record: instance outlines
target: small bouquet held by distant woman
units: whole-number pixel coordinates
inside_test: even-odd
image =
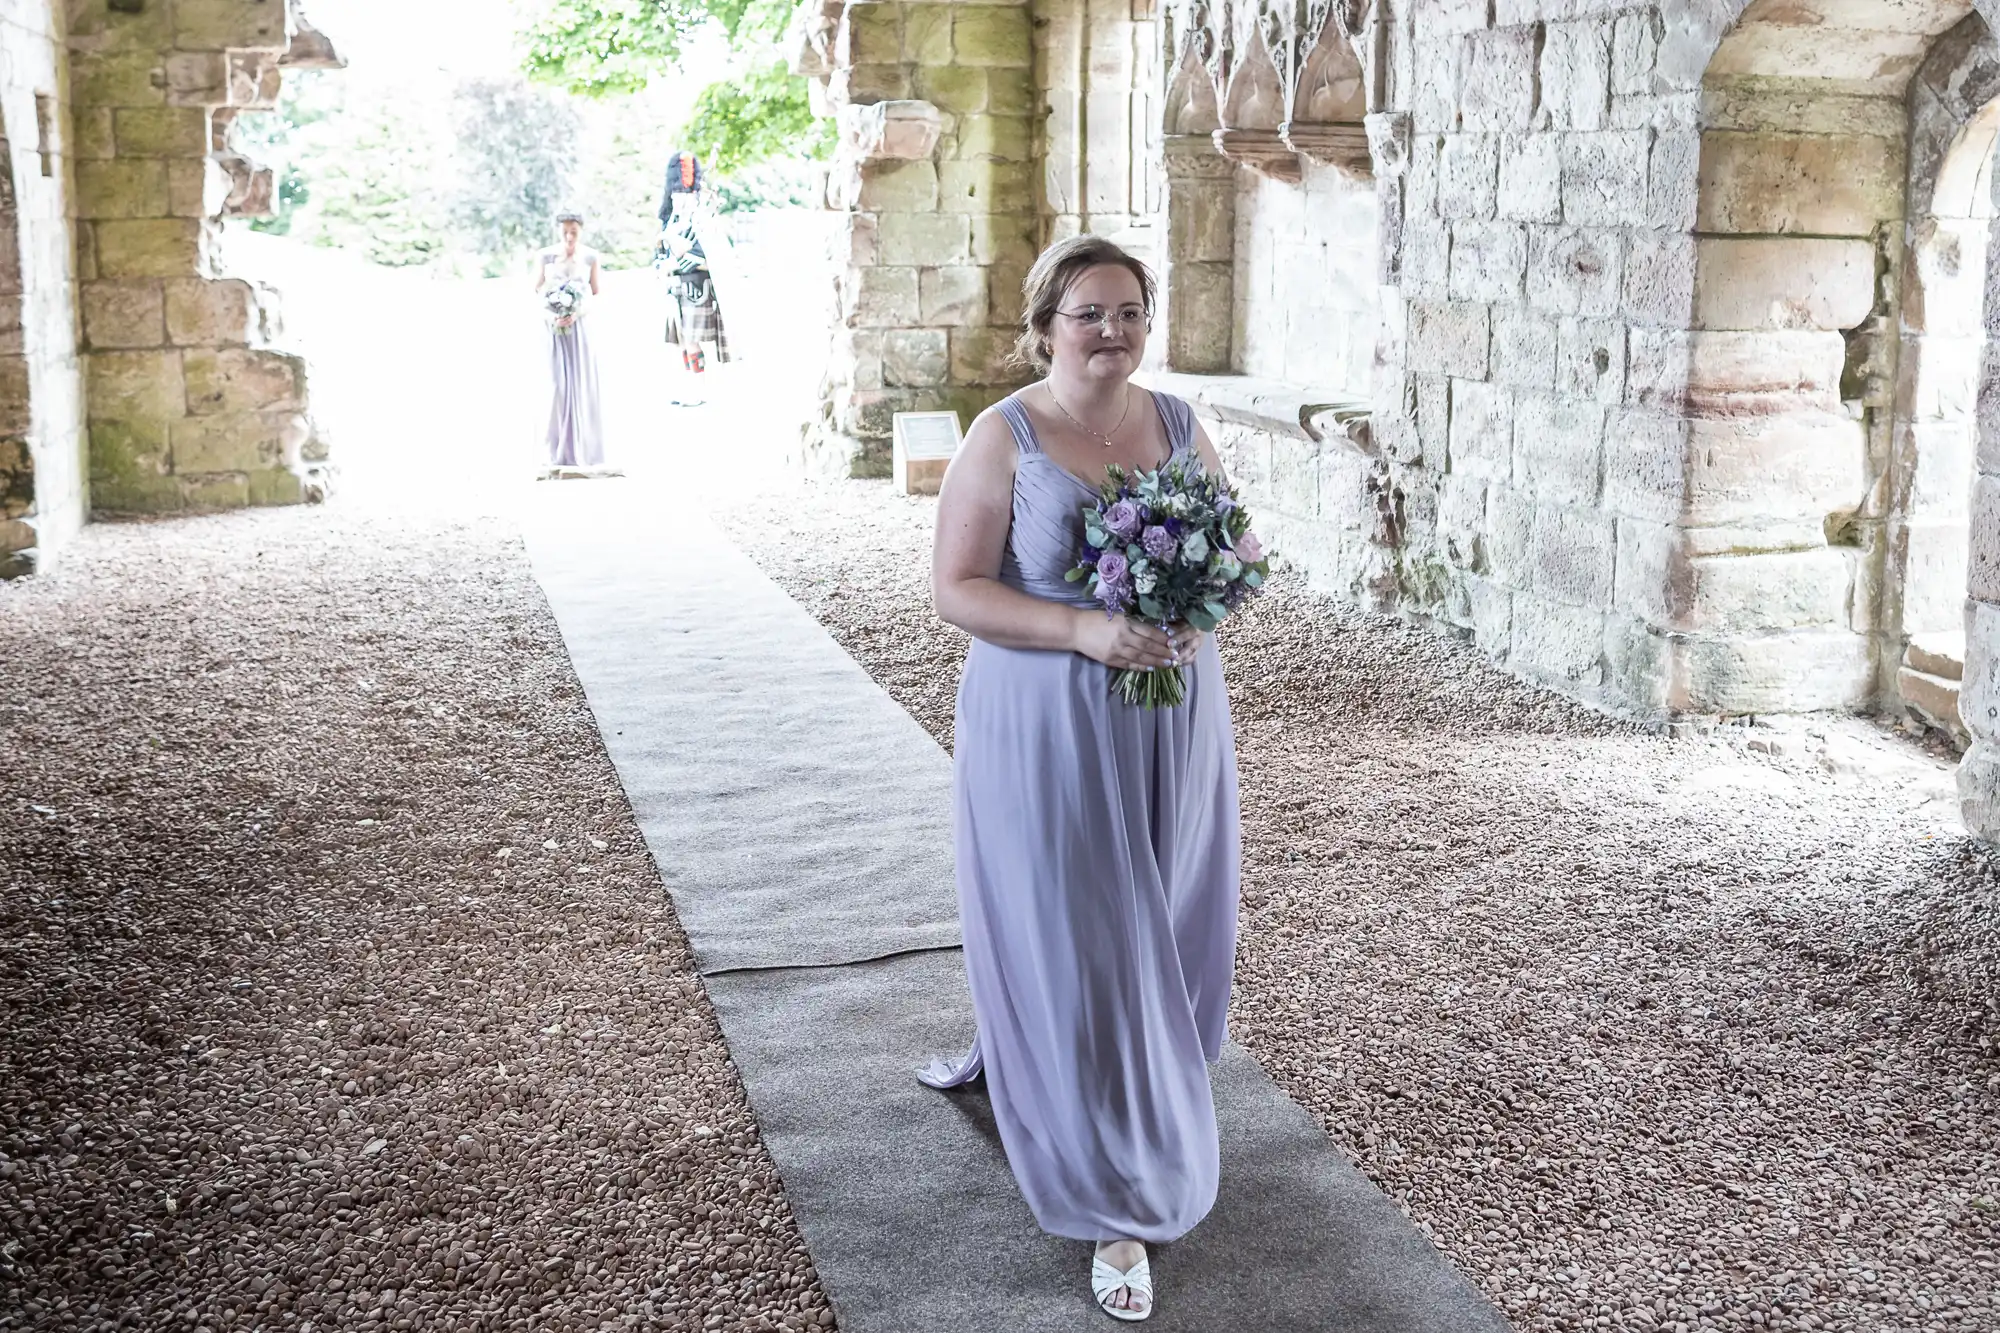
[[[587,290],[581,281],[569,280],[549,286],[543,294],[545,310],[554,328],[561,333],[568,333],[574,326],[574,318],[580,309]]]
[[[1088,581],[1089,589],[1109,615],[1123,614],[1163,628],[1180,623],[1208,633],[1262,587],[1268,575],[1268,561],[1233,490],[1199,465],[1170,461],[1154,470],[1134,473],[1112,465],[1096,502],[1083,508],[1085,543],[1079,564],[1065,575],[1070,582]],[[1185,683],[1180,666],[1148,670],[1123,669],[1113,672],[1112,689],[1128,703],[1149,708],[1178,706],[1185,699]]]

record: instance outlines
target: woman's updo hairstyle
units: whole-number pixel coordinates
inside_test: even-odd
[[[555,222],[558,227],[566,223],[573,222],[581,226],[586,222],[585,216],[580,211],[572,210],[564,210],[556,214]]]
[[[1081,234],[1050,245],[1035,261],[1024,282],[1023,330],[1013,351],[1016,360],[1046,375],[1051,366],[1051,335],[1056,314],[1073,283],[1088,269],[1102,265],[1118,265],[1133,273],[1141,285],[1143,305],[1150,321],[1155,309],[1156,281],[1146,265],[1106,238],[1091,234]]]

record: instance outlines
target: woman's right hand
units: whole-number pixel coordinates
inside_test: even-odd
[[[1108,616],[1100,611],[1079,608],[1074,650],[1113,669],[1139,670],[1175,666],[1173,646],[1167,632],[1156,626],[1121,615]]]

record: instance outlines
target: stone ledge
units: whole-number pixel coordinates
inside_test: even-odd
[[[1368,456],[1376,455],[1369,427],[1371,403],[1346,391],[1312,387],[1239,375],[1207,375],[1154,371],[1136,377],[1146,386],[1186,399],[1200,416],[1217,421],[1248,426],[1271,434],[1316,442],[1331,441],[1347,445]]]

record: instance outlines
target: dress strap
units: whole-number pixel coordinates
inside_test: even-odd
[[[1167,429],[1170,448],[1170,457],[1175,457],[1194,446],[1194,415],[1191,407],[1185,400],[1174,395],[1155,391]]]
[[[1043,452],[1024,404],[1020,400],[1017,394],[1011,394],[997,403],[997,408],[1008,423],[1019,452],[1023,456],[1038,454]]]

